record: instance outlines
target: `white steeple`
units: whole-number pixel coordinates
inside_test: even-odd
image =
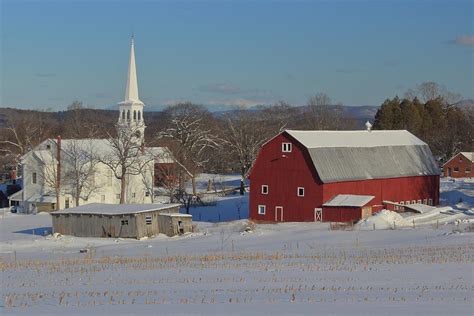
[[[128,70],[128,74],[126,88],[125,97],[125,101],[137,102],[142,103],[139,99],[138,92],[138,87],[136,69],[135,59],[134,46],[134,40],[133,35],[131,40],[130,57]]]
[[[132,35],[131,43],[130,56],[125,96],[125,100],[119,103],[119,116],[118,125],[121,130],[130,130],[134,132],[139,131],[141,142],[144,141],[143,137],[145,128],[143,112],[144,103],[139,99],[137,78],[134,48],[134,39]]]

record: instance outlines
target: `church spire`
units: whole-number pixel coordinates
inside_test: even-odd
[[[134,102],[132,101],[143,103],[139,100],[138,91],[138,87],[136,69],[135,61],[134,44],[134,38],[132,34],[130,56],[127,81],[126,87],[125,98],[125,102],[130,101]]]

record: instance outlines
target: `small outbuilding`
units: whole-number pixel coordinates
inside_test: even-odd
[[[180,204],[114,204],[93,203],[77,207],[58,211],[51,213],[53,221],[53,232],[65,235],[70,235],[80,237],[92,237],[135,238],[150,237],[161,233],[171,236],[192,231],[192,216],[179,213]]]
[[[323,204],[321,217],[318,221],[345,222],[354,222],[368,217],[372,215],[372,208],[369,204],[374,198],[374,196],[359,195],[339,194],[329,201]]]

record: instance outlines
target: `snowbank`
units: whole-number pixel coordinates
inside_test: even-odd
[[[360,221],[356,225],[356,229],[363,230],[368,230],[379,229],[393,229],[395,224],[395,228],[400,227],[409,226],[410,222],[408,221],[399,214],[395,212],[388,210],[382,210],[382,211],[370,217]]]

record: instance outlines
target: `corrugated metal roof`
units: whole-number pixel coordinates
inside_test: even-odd
[[[357,195],[353,195],[341,194],[336,196],[329,201],[323,204],[323,206],[338,207],[346,206],[347,207],[360,207],[364,206],[371,201],[374,197],[375,196]]]
[[[95,203],[88,204],[76,207],[53,212],[50,214],[92,214],[111,215],[115,215],[137,213],[160,210],[176,207],[180,207],[180,204],[117,204]]]
[[[406,177],[410,176],[439,175],[440,171],[433,157],[428,145],[407,131],[351,131],[345,132],[341,131],[286,131],[307,148],[315,168],[322,182],[327,183],[373,179]]]

